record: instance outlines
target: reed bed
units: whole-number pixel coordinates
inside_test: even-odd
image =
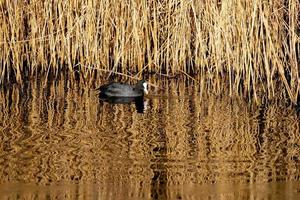
[[[256,0],[251,1],[243,0],[213,0],[209,1],[183,0],[179,1],[171,0],[158,1],[150,0],[112,0],[55,1],[45,0],[22,1],[0,0],[0,83],[12,81],[21,82],[26,78],[36,74],[42,74],[58,76],[62,71],[77,72],[86,79],[93,79],[104,71],[116,72],[124,74],[141,76],[148,73],[155,73],[170,76],[181,74],[192,77],[197,81],[211,84],[216,91],[221,91],[222,84],[225,80],[230,94],[238,93],[243,91],[257,98],[257,94],[264,93],[273,96],[278,83],[283,85],[291,100],[296,102],[300,91],[299,64],[300,41],[299,16],[300,5],[298,0],[272,0],[268,1]]]

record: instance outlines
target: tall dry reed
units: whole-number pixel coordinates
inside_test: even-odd
[[[260,93],[267,93],[269,97],[273,95],[278,83],[283,84],[292,101],[296,101],[300,90],[299,63],[300,42],[299,35],[299,15],[300,5],[298,0],[272,0],[268,1],[256,0],[216,0],[208,1],[184,0],[180,1],[170,0],[159,1],[131,0],[119,1],[97,0],[45,1],[37,0],[31,1],[1,0],[0,8],[0,83],[15,79],[20,82],[26,77],[38,73],[58,75],[61,70],[79,71],[84,78],[91,78],[96,69],[107,71],[113,71],[126,74],[140,74],[144,72],[162,73],[168,75],[181,74],[192,75],[196,79],[213,85],[215,89],[220,91],[221,83],[226,81],[230,94],[237,93],[241,90],[255,97]]]

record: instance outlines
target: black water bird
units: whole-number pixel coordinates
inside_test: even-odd
[[[146,81],[142,80],[139,80],[135,85],[131,85],[122,83],[117,83],[115,82],[100,86],[97,90],[101,91],[100,92],[99,94],[100,96],[101,97],[131,97],[135,98],[136,97],[141,97],[145,95],[143,94],[148,94],[148,85]]]

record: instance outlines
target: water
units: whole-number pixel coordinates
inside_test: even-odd
[[[65,81],[62,77],[60,81],[33,80],[21,86],[13,85],[0,91],[0,199],[154,199],[300,199],[300,150],[299,119],[295,107],[286,103],[283,95],[266,104],[256,105],[241,98],[224,95],[216,95],[211,92],[199,94],[199,87],[183,81],[150,80],[162,89],[153,91],[138,107],[136,102],[129,104],[111,104],[100,100],[93,88],[101,83],[84,84],[73,81]]]

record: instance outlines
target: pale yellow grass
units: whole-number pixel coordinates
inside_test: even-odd
[[[123,74],[140,76],[146,73],[158,73],[170,76],[178,74],[185,74],[200,82],[210,83],[217,91],[221,91],[222,84],[226,79],[229,95],[244,91],[255,98],[262,93],[272,97],[276,88],[276,84],[283,84],[291,100],[295,102],[300,91],[299,64],[300,41],[299,36],[299,2],[295,0],[286,1],[236,0],[213,1],[173,0],[159,1],[131,0],[119,1],[97,0],[69,1],[21,1],[17,3],[14,1],[0,0],[0,83],[16,79],[20,83],[26,77],[38,73],[52,74],[56,75],[66,68],[71,72],[78,70],[85,79],[92,79],[95,69],[117,72]]]

